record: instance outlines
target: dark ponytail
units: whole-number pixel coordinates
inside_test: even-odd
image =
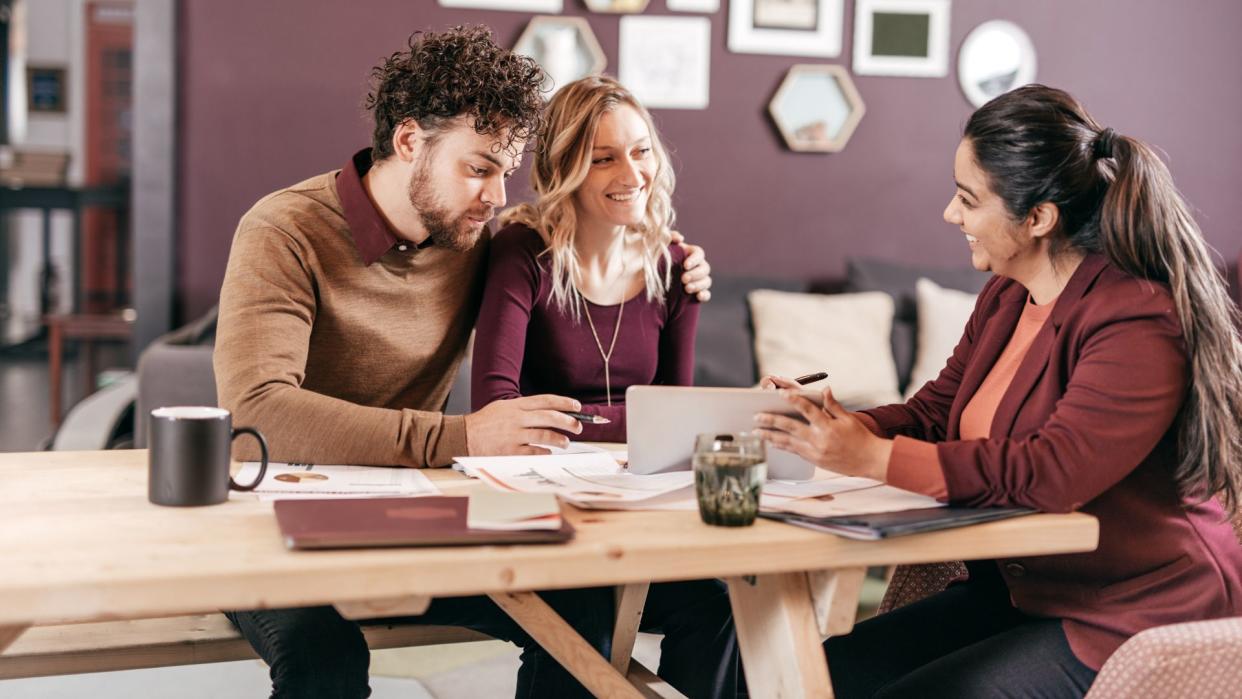
[[[1061,219],[1053,256],[1067,248],[1105,254],[1114,266],[1136,277],[1169,284],[1190,358],[1190,385],[1178,422],[1179,463],[1175,477],[1182,494],[1200,500],[1219,493],[1229,514],[1239,514],[1242,489],[1242,343],[1238,334],[1238,313],[1200,231],[1163,161],[1144,143],[1102,127],[1066,92],[1034,84],[999,96],[973,114],[963,136],[971,141],[977,162],[1015,220],[1023,220],[1034,206],[1047,201],[1057,205]]]

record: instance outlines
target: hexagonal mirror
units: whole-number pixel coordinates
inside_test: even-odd
[[[844,148],[865,111],[865,106],[848,73],[841,66],[800,64],[791,68],[769,104],[769,111],[790,150],[804,152],[838,152]]]
[[[533,57],[546,72],[549,83],[546,87],[553,93],[561,86],[591,74],[602,72],[606,66],[606,58],[586,19],[575,17],[539,17],[532,18],[514,46],[514,52]]]
[[[649,3],[649,0],[585,0],[586,7],[595,12],[620,13],[636,13],[643,12]]]

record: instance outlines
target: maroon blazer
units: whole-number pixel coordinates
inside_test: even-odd
[[[888,436],[903,435],[936,443],[950,502],[972,506],[1026,506],[1049,512],[1083,511],[1099,518],[1099,547],[1091,553],[1005,559],[997,562],[1017,608],[1032,615],[1061,618],[1070,646],[1082,662],[1096,669],[1130,636],[1148,627],[1242,614],[1242,548],[1216,499],[1201,503],[1179,497],[1173,476],[1177,464],[1175,419],[1185,399],[1189,377],[1188,358],[1173,301],[1166,285],[1136,279],[1114,268],[1102,255],[1089,255],[1073,274],[999,404],[987,439],[960,440],[959,417],[1010,339],[1029,293],[1019,282],[993,277],[981,292],[963,336],[943,371],[907,402],[866,411]]]

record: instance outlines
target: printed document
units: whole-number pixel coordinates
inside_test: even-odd
[[[529,456],[493,457],[458,457],[455,468],[500,490],[516,492],[553,492],[564,501],[584,509],[644,510],[697,510],[693,473],[688,471],[643,475],[627,473],[608,452],[585,452]],[[845,476],[818,468],[814,479],[806,481],[768,480],[763,487],[760,509],[794,512],[817,516],[876,513],[944,506],[933,498],[892,487],[871,479]]]
[[[420,470],[412,468],[270,462],[262,483],[254,490],[262,501],[299,498],[385,497],[437,495],[441,492]],[[253,481],[260,468],[258,462],[245,462],[235,479],[241,482]]]

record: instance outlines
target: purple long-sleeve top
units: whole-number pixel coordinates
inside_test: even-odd
[[[584,425],[578,441],[626,441],[625,389],[632,385],[691,385],[693,376],[694,342],[699,310],[698,302],[687,295],[680,281],[685,255],[680,246],[671,246],[671,284],[663,299],[647,300],[645,290],[625,302],[616,346],[610,361],[612,406],[606,405],[604,362],[584,313],[576,322],[569,312],[561,312],[551,297],[551,262],[547,256],[539,257],[546,246],[540,234],[528,227],[513,223],[493,237],[483,302],[477,323],[472,365],[472,404],[475,411],[495,400],[547,393],[573,397],[583,404],[583,412],[610,418],[608,425]],[[612,339],[621,304],[602,306],[584,300],[605,351]]]

